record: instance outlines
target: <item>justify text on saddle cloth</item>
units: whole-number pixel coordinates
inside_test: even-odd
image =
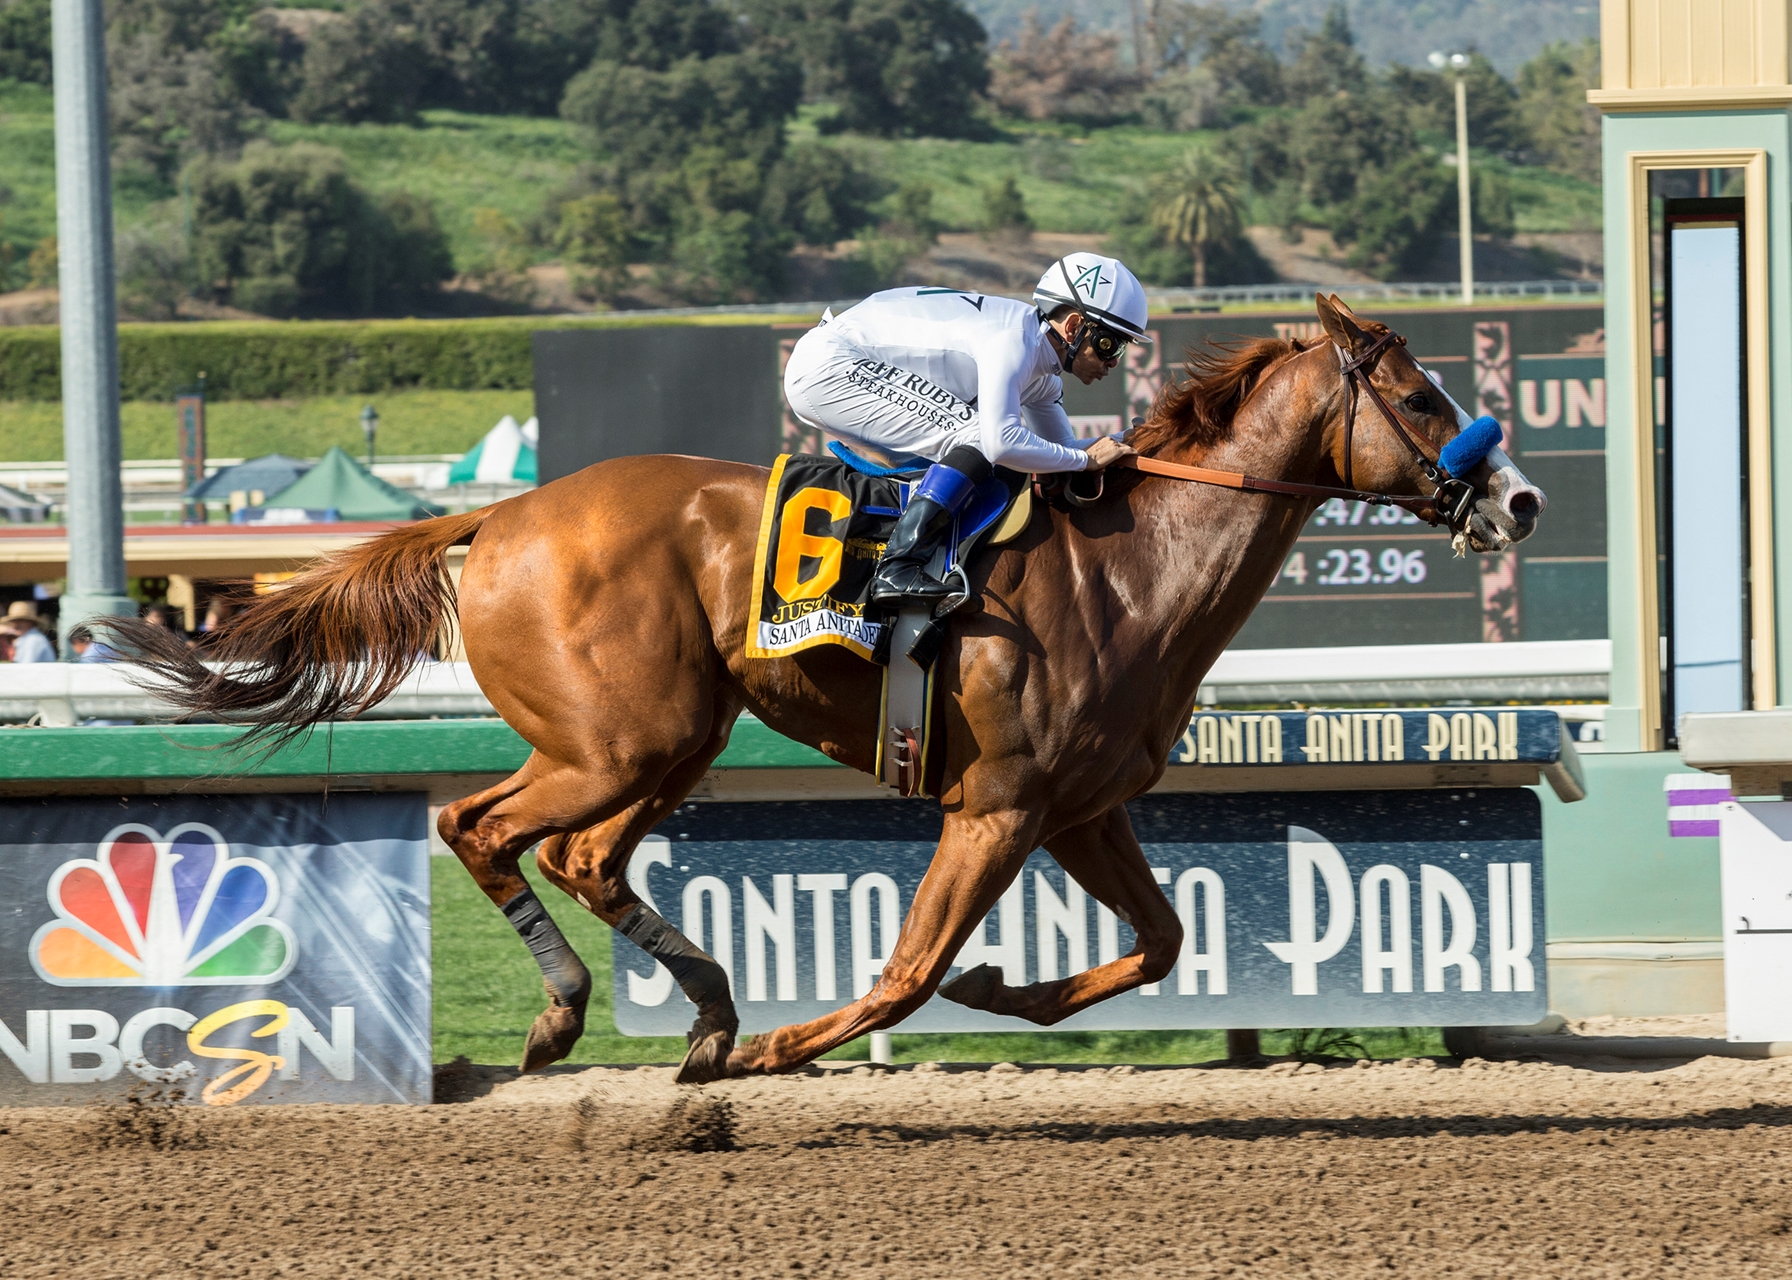
[[[992,463],[1022,472],[1047,473],[1087,469],[1086,441],[1079,441],[1062,406],[1062,362],[1035,307],[1014,300],[953,290],[904,288],[875,294],[800,338],[785,369],[786,399],[797,416],[835,435],[897,455],[916,455],[937,461],[957,445],[971,445]]]

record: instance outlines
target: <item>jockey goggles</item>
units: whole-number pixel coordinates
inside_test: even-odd
[[[1085,313],[1076,344],[1069,349],[1064,361],[1064,369],[1069,370],[1079,352],[1087,345],[1104,363],[1118,360],[1128,344],[1132,341],[1131,337],[1108,327]]]

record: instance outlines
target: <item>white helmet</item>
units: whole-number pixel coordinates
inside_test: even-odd
[[[1148,309],[1144,289],[1134,274],[1117,259],[1088,252],[1076,252],[1059,259],[1044,273],[1033,295],[1034,304],[1047,313],[1066,303],[1137,342],[1151,344],[1154,340],[1147,331]]]

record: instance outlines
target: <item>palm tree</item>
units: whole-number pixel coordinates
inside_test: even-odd
[[[1173,244],[1180,245],[1192,254],[1195,287],[1206,286],[1208,250],[1234,241],[1242,231],[1243,200],[1238,179],[1232,167],[1209,151],[1190,149],[1176,166],[1155,181],[1150,222]]]

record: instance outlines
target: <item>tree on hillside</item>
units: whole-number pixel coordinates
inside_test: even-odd
[[[569,83],[560,108],[564,118],[589,127],[600,158],[590,177],[593,189],[612,192],[627,210],[633,258],[662,263],[664,283],[696,301],[734,301],[760,296],[775,289],[790,236],[764,213],[768,178],[784,150],[784,123],[795,111],[802,89],[802,68],[788,47],[759,35],[701,0],[611,0],[595,42],[600,54]]]
[[[1206,287],[1208,256],[1215,248],[1232,244],[1242,233],[1245,201],[1235,171],[1222,159],[1209,150],[1190,149],[1174,167],[1157,178],[1153,185],[1151,221],[1169,243],[1182,247],[1192,258],[1194,287]]]
[[[1357,49],[1345,6],[1339,2],[1330,8],[1319,33],[1302,33],[1290,40],[1295,56],[1292,64],[1284,69],[1282,81],[1290,102],[1305,102],[1314,98],[1328,98],[1340,93],[1359,91],[1368,86],[1372,78],[1364,58]]]
[[[1353,198],[1337,212],[1331,228],[1334,241],[1350,250],[1347,262],[1384,280],[1411,275],[1421,269],[1433,255],[1456,217],[1455,185],[1450,173],[1428,155],[1412,154],[1400,158],[1389,166],[1365,173]]]
[[[1286,154],[1299,178],[1302,197],[1313,206],[1330,207],[1348,203],[1354,196],[1360,179],[1367,171],[1388,169],[1407,156],[1420,153],[1421,147],[1397,105],[1385,92],[1371,85],[1358,92],[1341,92],[1330,98],[1314,99],[1287,119]]]
[[[983,230],[986,235],[1022,238],[1029,237],[1035,226],[1015,177],[1011,174],[983,189]]]
[[[340,20],[322,22],[314,27],[304,49],[301,86],[287,106],[293,120],[321,123],[401,122],[413,119],[420,103],[426,64],[423,45],[414,29],[389,24],[382,9],[369,4]]]
[[[116,0],[107,7],[107,46],[110,82],[109,115],[115,157],[124,165],[160,182],[169,182],[180,165],[196,155],[233,155],[255,113],[236,91],[213,44],[228,27],[247,18],[248,0],[212,4],[190,0]]]
[[[236,164],[201,159],[191,169],[194,269],[203,291],[220,301],[268,315],[331,314],[363,315],[413,304],[433,292],[453,270],[445,237],[427,203],[402,193],[377,202],[349,179],[342,153],[306,142],[280,147],[254,142]]]
[[[1199,68],[1205,72],[1221,101],[1236,105],[1268,105],[1281,101],[1283,67],[1261,37],[1261,17],[1254,13],[1235,13],[1222,4],[1189,3],[1184,0],[1162,0],[1154,7],[1148,30],[1152,51],[1148,61],[1160,77]]]
[[[11,79],[40,84],[51,83],[51,63],[50,0],[0,0],[0,79]]]
[[[221,73],[216,58],[206,49],[182,49],[164,44],[154,32],[144,31],[116,42],[110,52],[108,109],[115,158],[127,167],[139,167],[163,182],[170,181],[182,162],[198,155],[230,155],[241,145],[251,113]]]
[[[1001,110],[1031,120],[1069,120],[1087,125],[1108,124],[1136,111],[1135,97],[1143,82],[1143,76],[1120,62],[1117,36],[1109,32],[1078,32],[1075,18],[1067,16],[1047,32],[1035,11],[1029,13],[1016,40],[1002,42],[993,56],[989,97]]]
[[[1529,134],[1518,112],[1518,93],[1483,54],[1472,51],[1462,77],[1465,81],[1468,124],[1471,148],[1517,160],[1528,150]],[[1453,151],[1455,135],[1455,71],[1441,72],[1397,66],[1389,69],[1387,83],[1394,97],[1406,105],[1414,129],[1441,140]]]
[[[832,95],[842,105],[842,120],[848,127],[876,133],[959,137],[975,129],[974,108],[988,83],[987,35],[980,21],[957,0],[854,0],[847,30],[852,54]]]
[[[852,236],[875,221],[871,207],[888,189],[888,184],[855,160],[851,153],[839,147],[822,143],[805,143],[789,148],[768,173],[762,211],[770,221],[792,233],[802,243],[827,247]]]
[[[834,104],[837,110],[828,127],[888,135],[963,136],[978,129],[976,106],[989,81],[987,34],[979,20],[958,0],[742,0],[742,10],[763,37],[792,49],[803,63],[806,99]]]
[[[1560,43],[1551,45],[1519,71],[1517,113],[1536,155],[1556,171],[1598,182],[1601,151],[1601,112],[1587,101],[1586,91],[1600,86],[1600,54],[1598,41],[1587,40],[1575,45]]]
[[[563,203],[560,207],[555,241],[576,291],[592,299],[608,299],[618,295],[627,284],[629,239],[627,213],[613,193],[599,192]]]

